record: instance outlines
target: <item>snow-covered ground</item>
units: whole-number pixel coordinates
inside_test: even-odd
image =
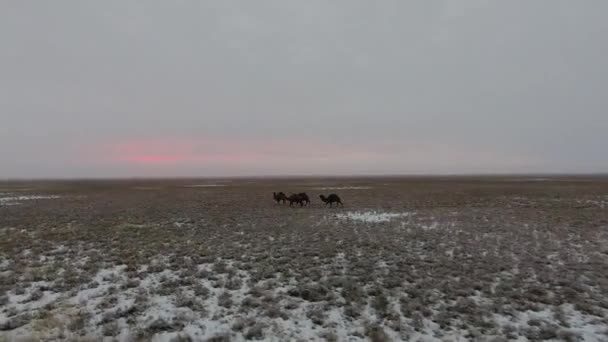
[[[328,289],[314,283],[303,286],[292,278],[280,279],[276,277],[254,282],[249,272],[234,267],[231,261],[218,260],[217,265],[213,263],[190,265],[193,274],[163,268],[163,258],[132,272],[126,265],[117,265],[99,270],[89,282],[69,291],[56,291],[52,281],[35,281],[24,289],[10,291],[4,300],[0,316],[0,336],[10,341],[22,339],[51,340],[85,337],[97,339],[104,335],[106,340],[130,341],[140,338],[170,342],[180,337],[202,342],[210,338],[227,337],[234,341],[254,339],[293,340],[297,339],[316,340],[324,339],[342,341],[386,340],[401,341],[468,341],[474,338],[491,341],[497,334],[484,336],[476,329],[466,324],[460,329],[443,330],[443,314],[452,307],[455,313],[482,308],[490,308],[496,304],[492,298],[486,298],[478,293],[462,297],[455,302],[439,300],[428,306],[429,317],[410,315],[404,305],[415,299],[393,293],[372,297],[354,313],[348,304],[349,298],[343,287]],[[524,311],[511,311],[507,314],[494,313],[478,318],[482,324],[493,326],[496,331],[506,331],[520,341],[531,340],[523,333],[546,335],[545,339],[554,341],[575,338],[585,341],[605,341],[607,325],[600,317],[579,311],[571,303],[555,306],[547,305]],[[334,264],[325,265],[324,269],[346,267],[344,255],[336,255]],[[21,325],[13,321],[26,318],[28,323]],[[560,331],[538,331],[539,327]],[[435,292],[437,298],[446,297],[443,293]],[[10,324],[19,326],[7,331]],[[371,289],[363,287],[363,294]]]
[[[55,199],[61,198],[60,196],[54,195],[17,195],[9,193],[0,193],[0,206],[17,205],[24,201],[38,200]]]
[[[0,207],[0,235],[0,341],[200,341],[257,340],[280,341],[608,341],[608,230],[608,215],[600,202],[608,199],[602,192],[570,194],[570,190],[547,196],[505,191],[502,184],[491,197],[476,187],[467,189],[459,183],[448,192],[439,187],[430,192],[413,185],[409,193],[379,186],[372,192],[351,192],[345,208],[326,208],[319,202],[297,210],[271,202],[267,191],[280,186],[247,185],[242,192],[232,183],[228,191],[169,191],[158,197],[126,185],[124,193],[117,197],[115,190],[73,201],[81,192],[27,206]],[[14,198],[18,195],[3,193],[0,198]],[[401,199],[394,197],[399,193],[409,194]]]
[[[354,221],[358,221],[366,223],[376,223],[389,222],[394,219],[398,218],[407,217],[414,214],[410,213],[402,213],[386,212],[370,210],[371,211],[348,211],[350,212],[336,214],[336,216],[339,220]]]

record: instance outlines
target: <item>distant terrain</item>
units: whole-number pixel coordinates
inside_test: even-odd
[[[511,341],[608,341],[608,177],[476,177],[293,178],[0,182],[0,341],[66,340],[71,341],[240,341],[244,340],[309,341]],[[307,192],[313,203],[305,207],[277,204],[271,195],[276,191],[291,193]],[[344,202],[344,208],[327,208],[318,196],[337,193]]]

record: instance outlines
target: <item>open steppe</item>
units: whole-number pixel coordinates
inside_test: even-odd
[[[279,178],[0,182],[0,340],[145,341],[238,341],[242,340],[417,341],[535,341],[539,340],[608,341],[608,177],[547,177],[499,176],[490,177]],[[273,202],[272,191],[308,192],[313,205],[293,208]],[[344,208],[325,208],[318,194],[338,193],[344,202]]]

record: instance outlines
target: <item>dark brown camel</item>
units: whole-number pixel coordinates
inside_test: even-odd
[[[301,197],[301,198],[303,202],[306,205],[310,205],[311,202],[309,197],[305,192],[297,194]]]
[[[299,205],[302,206],[304,205],[304,201],[303,197],[299,194],[292,194],[292,195],[287,198],[287,199],[290,203],[290,206],[293,206],[293,203],[301,204]]]
[[[277,203],[278,204],[282,201],[284,205],[288,199],[286,195],[282,192],[277,193],[273,192],[273,197],[274,199]]]
[[[331,208],[334,202],[337,205],[339,205],[343,207],[343,204],[339,196],[335,194],[331,194],[327,197],[323,196],[325,195],[320,195],[321,200],[327,205],[328,204],[329,204]]]

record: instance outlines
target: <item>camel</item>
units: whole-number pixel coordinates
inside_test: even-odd
[[[301,198],[303,202],[306,205],[310,205],[311,202],[309,196],[304,192],[298,194]]]
[[[290,203],[290,206],[293,206],[293,203],[301,204],[299,205],[303,207],[305,199],[300,195],[302,194],[292,194],[292,195],[287,198],[287,199]]]
[[[335,194],[330,194],[329,196],[325,197],[324,195],[320,195],[321,200],[327,205],[328,204],[329,204],[331,208],[334,202],[337,205],[339,205],[343,207],[343,204],[339,196]]]
[[[282,192],[277,193],[273,192],[273,197],[274,199],[277,203],[278,204],[282,201],[284,205],[288,199],[286,195]]]

